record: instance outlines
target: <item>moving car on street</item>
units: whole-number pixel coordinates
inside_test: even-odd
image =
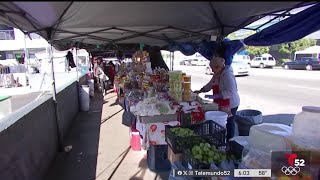
[[[249,71],[250,67],[249,66],[245,61],[241,60],[234,59],[232,62],[231,66],[233,70],[235,76],[240,76],[244,75],[247,76],[249,75]],[[210,75],[213,74],[213,73],[209,65],[209,62],[206,66],[206,71],[205,73]]]
[[[276,60],[269,54],[263,54],[262,56],[256,57],[250,61],[249,65],[251,66],[249,67],[254,67],[267,68],[271,68],[275,66],[276,64]]]
[[[203,59],[195,59],[191,61],[192,66],[206,66],[207,63],[205,63],[209,60]]]
[[[320,70],[320,60],[318,58],[310,57],[303,57],[299,60],[288,62],[283,63],[282,66],[283,68],[289,70],[287,69],[291,69],[304,70],[302,69],[311,70],[316,70],[316,69]]]
[[[250,64],[251,58],[250,60],[250,56],[246,55],[234,55],[233,59],[241,60],[242,61],[248,64]]]

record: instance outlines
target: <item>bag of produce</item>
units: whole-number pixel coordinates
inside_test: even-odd
[[[263,150],[252,148],[254,147],[246,146],[243,150],[242,164],[249,169],[271,169],[271,152],[261,151]]]

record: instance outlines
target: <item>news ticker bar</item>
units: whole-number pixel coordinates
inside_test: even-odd
[[[218,176],[227,177],[229,176],[234,177],[271,177],[271,169],[245,169],[225,170],[217,170],[209,169],[189,170],[183,170],[173,169],[173,176],[176,177],[181,177],[185,176],[194,177],[209,177]]]

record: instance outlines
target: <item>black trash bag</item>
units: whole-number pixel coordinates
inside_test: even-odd
[[[254,121],[249,117],[238,115],[237,114],[235,120],[238,126],[239,137],[240,136],[249,136],[250,128],[254,125],[256,125]]]

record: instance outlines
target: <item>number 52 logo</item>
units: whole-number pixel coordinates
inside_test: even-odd
[[[295,159],[294,162],[294,166],[303,166],[301,167],[305,166],[305,160],[303,159]]]
[[[287,158],[288,162],[289,165],[292,166],[301,167],[305,166],[305,160],[303,159],[299,159],[297,158],[297,154],[286,154],[285,157]]]

